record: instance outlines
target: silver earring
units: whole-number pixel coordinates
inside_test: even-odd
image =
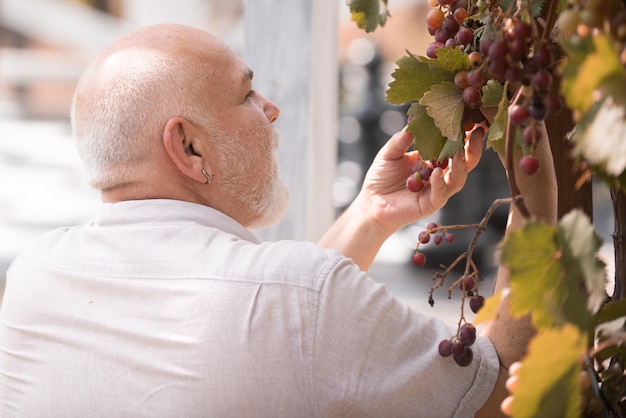
[[[210,174],[209,175],[205,169],[202,169],[202,174],[206,177],[206,181],[207,180],[205,184],[210,184],[212,179],[212,176]]]

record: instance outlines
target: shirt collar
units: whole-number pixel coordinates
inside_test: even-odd
[[[258,243],[259,239],[249,230],[228,216],[210,207],[199,204],[177,200],[159,199],[148,199],[144,200],[134,200],[115,203],[104,203],[101,207],[93,225],[102,226],[118,226],[134,224],[192,223],[214,228],[236,236],[247,241]]]

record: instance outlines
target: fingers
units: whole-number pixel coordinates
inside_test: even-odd
[[[465,145],[465,155],[467,163],[468,170],[470,171],[475,168],[479,161],[482,155],[484,139],[485,135],[485,131],[482,127],[478,127],[471,132],[468,140]]]
[[[379,153],[379,157],[388,160],[393,160],[401,158],[407,151],[413,142],[413,137],[412,133],[407,132],[407,126],[400,131],[393,135],[381,149]]]

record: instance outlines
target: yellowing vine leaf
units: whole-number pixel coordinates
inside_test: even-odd
[[[523,359],[521,368],[519,372],[519,382],[515,393],[512,409],[514,418],[579,418],[581,414],[580,407],[581,390],[578,381],[578,377],[581,370],[581,361],[587,346],[586,337],[573,325],[567,324],[562,327],[544,330],[540,331],[530,342],[527,356]]]
[[[593,251],[594,245],[580,246],[573,242],[582,239],[589,239],[587,228],[581,228],[582,221],[579,216],[585,216],[577,212],[565,218],[556,228],[539,221],[528,221],[522,229],[511,234],[505,241],[501,255],[501,262],[510,268],[511,295],[510,304],[510,313],[514,316],[522,316],[532,312],[532,321],[536,328],[540,329],[562,325],[569,322],[579,327],[582,332],[587,332],[591,325],[591,313],[587,310],[586,278],[572,267],[579,263],[573,257],[583,257],[587,260],[596,256],[597,250]]]
[[[347,0],[347,4],[349,7],[351,14],[351,20],[355,22],[359,28],[364,30],[367,32],[373,32],[379,25],[384,26],[389,15],[387,4],[387,0]]]
[[[593,93],[605,79],[614,76],[624,76],[626,69],[621,65],[620,60],[610,37],[601,34],[590,38],[570,38],[562,44],[569,57],[560,69],[563,78],[562,89],[567,105],[574,110],[578,110],[584,113],[593,105],[594,101]]]
[[[414,137],[414,148],[419,151],[421,157],[428,160],[435,159],[438,157],[447,139],[441,135],[439,130],[435,125],[433,120],[427,113],[425,107],[413,102],[407,113],[412,119],[408,124],[407,131],[413,133]]]
[[[392,74],[393,81],[389,84],[387,92],[387,101],[394,104],[402,104],[417,101],[421,99],[425,92],[429,91],[433,84],[437,84],[446,81],[452,82],[454,79],[454,73],[444,69],[439,66],[420,61],[414,54],[400,58],[397,62],[397,67]]]
[[[478,324],[492,320],[497,317],[500,306],[509,293],[509,288],[504,290],[500,291],[485,299],[485,302],[481,309],[478,311],[474,319],[473,323]]]
[[[463,140],[462,119],[465,106],[462,95],[462,91],[453,83],[449,82],[444,82],[432,86],[430,90],[426,92],[420,101],[421,105],[426,107],[427,114],[433,119],[435,124],[439,129],[442,135],[451,141]]]
[[[458,48],[444,47],[436,51],[437,58],[433,59],[421,56],[417,58],[422,62],[441,68],[450,72],[454,75],[459,71],[468,70],[470,66],[468,56]]]

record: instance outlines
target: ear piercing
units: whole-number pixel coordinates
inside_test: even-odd
[[[202,168],[201,173],[205,176],[206,180],[205,184],[210,184],[212,179],[212,175],[210,175],[204,168],[203,170]]]

